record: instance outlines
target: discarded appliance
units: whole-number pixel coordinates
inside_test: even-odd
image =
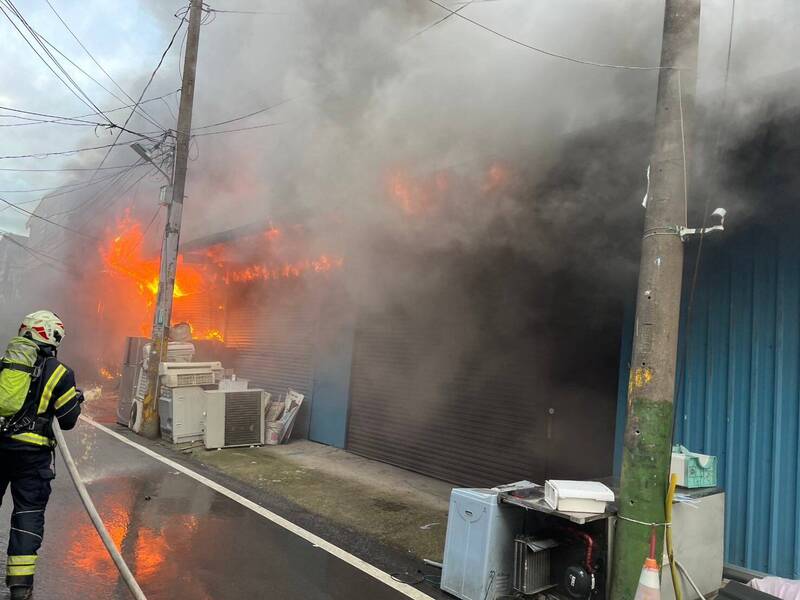
[[[244,446],[263,445],[265,438],[265,410],[269,397],[269,393],[259,389],[232,392],[215,390],[204,392],[206,409],[205,416],[204,444],[206,449],[213,449]]]
[[[672,518],[672,531],[674,556],[677,562],[687,569],[695,583],[705,595],[716,592],[722,584],[724,562],[725,494],[718,488],[708,489],[686,490],[677,496],[673,503]],[[671,580],[669,565],[667,563],[662,571],[661,600],[674,600],[675,596]],[[694,600],[699,598],[693,587],[683,584],[683,600]]]
[[[523,481],[489,490],[452,490],[443,566],[442,589],[463,600],[493,599],[514,593],[543,597],[549,600],[604,600],[609,597],[610,580],[608,570],[613,549],[613,535],[616,522],[616,508],[609,502],[604,513],[566,512],[553,508],[546,499],[545,486]],[[688,568],[693,579],[705,595],[718,590],[722,582],[724,548],[725,494],[719,489],[689,490],[677,496],[673,510],[674,555],[679,564]],[[668,562],[664,560],[660,592],[662,600],[674,600]],[[699,598],[692,589],[684,589],[684,600]]]
[[[609,503],[613,503],[615,499],[614,492],[601,482],[586,481],[550,480],[545,483],[545,500],[552,509],[564,512],[573,512],[597,514],[604,513]]]
[[[514,539],[523,529],[524,513],[508,505],[500,504],[498,492],[479,489],[453,489],[451,493],[441,584],[441,589],[463,600],[493,600],[511,593],[514,564]]]
[[[118,395],[118,402],[116,416],[116,422],[121,425],[128,426],[130,421],[132,404],[141,368],[141,361],[143,346],[149,342],[148,338],[138,337],[128,337],[126,340],[126,347],[123,361],[122,370]]]
[[[150,341],[144,338],[128,338],[126,358],[136,375],[131,378],[135,385],[132,391],[123,371],[123,381],[121,385],[117,413],[117,420],[135,431],[140,431],[142,425],[143,403],[147,390],[147,370],[149,363]],[[167,360],[171,362],[190,362],[194,354],[194,347],[191,343],[177,342],[168,342]]]
[[[224,370],[220,362],[206,362],[202,363],[180,362],[167,362],[159,364],[159,373],[162,386],[171,387],[179,387],[213,385],[221,380]]]
[[[174,444],[197,442],[203,439],[206,406],[205,402],[204,389],[198,386],[182,387],[173,387],[161,386],[159,401],[159,414],[162,439]]]
[[[220,362],[193,363],[187,362],[166,362],[159,366],[160,380],[159,415],[162,438],[174,444],[201,441],[203,436],[206,406],[203,386],[208,387],[216,387],[217,379],[224,371]]]
[[[601,600],[607,597],[609,580],[606,570],[611,552],[615,512],[610,505],[604,513],[566,512],[552,508],[545,498],[545,487],[533,484],[523,490],[517,485],[498,495],[502,504],[515,508],[524,514],[524,528],[517,533],[517,540],[546,540],[554,542],[548,548],[548,560],[550,564],[549,580],[544,591],[546,597],[556,599],[594,599]],[[515,591],[523,594],[538,593],[526,591],[526,561],[516,560],[514,573]],[[518,542],[516,546],[518,559],[523,549]],[[544,577],[535,582],[545,586]]]
[[[717,457],[708,455],[691,452],[683,446],[673,446],[671,462],[671,472],[678,476],[677,485],[686,488],[694,488],[715,487],[717,483]]]

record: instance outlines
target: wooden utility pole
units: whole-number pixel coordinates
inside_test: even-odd
[[[159,363],[166,358],[178,259],[178,253],[187,170],[197,63],[202,11],[202,0],[191,0],[178,120],[176,148],[171,201],[168,206],[168,215],[162,247],[161,266],[158,293],[153,325],[151,351],[148,362],[148,388],[144,399],[141,434],[153,439],[161,435],[158,411],[159,381]]]
[[[644,560],[648,555],[652,524],[658,524],[658,549],[662,548],[665,516],[665,501],[669,473],[673,429],[675,384],[683,272],[684,250],[678,227],[686,226],[686,188],[685,141],[690,139],[687,127],[693,107],[699,39],[700,0],[666,0],[660,77],[658,86],[654,151],[651,164],[650,187],[642,246],[633,355],[631,367],[620,493],[618,499],[619,509],[612,566],[612,600],[633,600]]]

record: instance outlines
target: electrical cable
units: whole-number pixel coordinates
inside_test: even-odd
[[[469,0],[463,3],[459,8],[436,21],[413,35],[406,40],[406,43],[422,35],[428,31],[436,27],[449,19],[459,12],[464,10],[476,1],[474,0]]]
[[[71,266],[59,259],[35,250],[19,242],[12,237],[13,233],[6,231],[0,231],[4,239],[20,247],[42,263],[55,269],[61,272],[67,273],[68,271],[57,267],[54,265],[45,261],[42,257],[57,262],[71,269]]]
[[[81,190],[96,184],[113,178],[116,174],[111,174],[103,178],[92,181],[81,181],[63,184],[55,186],[39,188],[4,190],[0,190],[0,193],[8,194],[15,193],[34,193],[38,192],[58,190],[59,193],[47,196],[49,197],[61,195]],[[139,166],[140,162],[132,166]]]
[[[47,40],[43,38],[44,42],[59,54],[79,71],[109,94],[120,102],[124,103],[125,101],[98,81],[81,67],[64,54]],[[136,112],[145,120],[163,132],[164,128],[154,119],[144,112],[140,107],[136,107]],[[102,114],[109,122],[109,127],[119,127],[112,121],[93,103],[91,104],[98,110],[98,114]],[[131,132],[141,136],[138,132],[132,131]]]
[[[674,553],[672,519],[674,498],[677,484],[677,474],[672,473],[670,477],[670,481],[666,498],[665,509],[666,522],[670,524],[665,530],[665,541],[675,596],[675,600],[683,600],[680,578],[676,565]]]
[[[99,190],[91,197],[74,207],[49,215],[51,217],[71,214],[82,209],[96,201],[101,196],[107,193],[115,186],[123,182],[127,176],[131,174],[136,167],[145,165],[146,164],[144,160],[140,160],[131,168],[119,173],[117,173],[111,178],[111,182],[105,187]],[[50,195],[45,198],[51,197]]]
[[[239,10],[223,10],[211,8],[205,8],[206,12],[221,14],[253,15],[286,15],[289,13],[281,12],[255,11]]]
[[[602,68],[625,70],[644,71],[656,71],[681,68],[672,66],[646,66],[624,65],[597,62],[573,57],[543,49],[532,45],[500,32],[480,22],[470,18],[460,13],[459,9],[454,11],[437,0],[426,0],[451,14],[449,16],[454,16],[507,41],[541,54],[574,63]]]
[[[675,560],[675,564],[682,573],[685,578],[694,590],[698,595],[700,599],[706,598],[704,593],[699,588],[687,570],[679,561]]]
[[[16,210],[33,217],[70,232],[91,239],[99,241],[95,236],[91,236],[77,230],[53,221],[48,218],[34,213],[25,209],[23,209],[0,196],[0,201],[12,207]]]
[[[78,148],[66,150],[16,155],[10,155],[0,156],[0,160],[6,160],[32,158],[39,159],[54,156],[63,156],[101,149],[112,148],[121,145],[127,145],[130,143],[148,140],[151,138],[139,137],[141,138],[132,139],[120,144],[117,142],[96,146]],[[100,170],[99,166],[91,171]]]
[[[98,61],[64,20],[49,0],[45,0],[47,4],[58,19],[75,40],[94,63],[122,93],[126,97],[132,102],[136,102],[119,84]],[[139,109],[145,118],[157,127],[164,129],[149,113],[140,107]],[[109,90],[105,90],[121,101],[123,101]],[[103,86],[93,79],[99,85]]]
[[[100,114],[108,114],[135,107],[135,103],[121,106],[116,108],[104,110],[100,113],[94,112],[73,117],[53,116],[56,120],[66,120],[79,121]],[[157,101],[161,101],[180,92],[180,88],[163,95],[143,100],[140,105]],[[49,123],[50,121],[29,119],[36,122],[27,123],[23,123],[12,125],[1,125],[4,126],[21,126],[36,125],[42,123]],[[3,107],[7,110],[14,110],[20,112],[24,112],[19,109],[14,109]],[[84,121],[87,123],[94,123],[90,121]],[[6,117],[11,117],[11,114]],[[2,117],[7,115],[0,115]]]
[[[138,99],[133,109],[125,121],[123,127],[127,127],[130,120],[135,112],[136,107],[141,103],[143,98],[153,81],[158,71],[162,65],[178,34],[186,21],[185,14],[181,19],[167,46],[163,52],[155,68],[151,74]],[[106,154],[99,164],[97,169],[103,166],[108,158],[114,146],[108,148]],[[115,140],[115,145],[118,141],[123,131],[120,129]]]
[[[65,463],[69,474],[84,506],[101,539],[125,582],[136,600],[147,600],[145,595],[107,530],[82,480],[57,419],[52,418],[52,428],[57,444]]]
[[[132,171],[128,171],[124,173],[118,174],[117,178],[104,188],[97,191],[94,196],[86,200],[77,207],[48,215],[49,218],[70,214],[79,211],[92,202],[96,201],[99,197],[118,185],[126,185],[122,182],[129,176]],[[126,194],[129,190],[146,176],[153,171],[148,171],[136,180],[132,185],[125,189],[117,191],[111,198],[110,202],[114,202],[121,195]],[[55,252],[63,247],[69,241],[67,237],[54,242],[51,246],[44,249],[48,252]],[[92,218],[85,221],[83,225],[87,225],[93,222],[101,212],[101,210],[96,210]]]
[[[48,68],[65,86],[69,91],[90,108],[99,111],[99,108],[77,83],[43,43],[44,37],[39,34],[28,22],[11,0],[0,0],[0,9],[24,40],[31,48],[37,56]],[[31,35],[33,39],[50,59],[52,65],[44,58],[20,29],[6,11],[6,8],[13,13]],[[69,82],[68,84],[54,69],[54,64]],[[112,120],[108,119],[109,123],[113,125]],[[48,41],[47,43],[52,46]]]
[[[695,299],[705,244],[705,233],[708,223],[708,215],[710,207],[711,194],[706,194],[698,244],[693,270],[687,304],[686,317],[682,339],[682,349],[683,360],[679,362],[676,380],[678,385],[677,398],[682,398],[684,394],[686,385],[685,376],[690,352],[689,335],[693,326],[693,315]],[[724,116],[727,104],[729,83],[732,60],[736,12],[736,0],[732,0],[729,33],[725,72],[720,109],[719,114]],[[723,128],[721,124],[717,129],[714,150],[715,156],[718,164],[721,153],[721,143]],[[717,173],[715,168],[712,177]]]
[[[248,127],[233,129],[219,131],[213,132],[208,132],[193,134],[192,137],[198,137],[209,136],[228,133],[247,131],[251,130],[275,127],[281,125],[286,124],[283,122],[279,122],[275,123],[269,123]]]
[[[95,171],[95,168],[87,167],[81,167],[69,168],[69,167],[45,169],[31,168],[4,168],[0,168],[0,172],[36,172],[51,173],[74,172]],[[123,169],[136,166],[137,162],[132,164],[116,166],[109,166],[103,167],[99,170],[110,170]]]

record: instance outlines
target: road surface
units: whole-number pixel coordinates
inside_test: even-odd
[[[110,532],[134,572],[149,600],[231,600],[238,599],[313,600],[401,600],[430,598],[412,588],[395,584],[389,577],[306,532],[280,525],[281,520],[260,514],[224,489],[214,489],[180,465],[167,464],[85,421],[66,436],[87,486]],[[59,458],[47,520],[45,540],[40,556],[36,586],[37,600],[129,600],[130,596],[85,513],[62,462]],[[7,544],[10,497],[8,493],[0,510],[0,550]]]

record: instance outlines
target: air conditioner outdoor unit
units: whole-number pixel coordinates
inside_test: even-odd
[[[264,442],[266,393],[258,388],[245,391],[205,391],[206,407],[204,442],[206,449],[212,449],[243,446],[262,445]]]
[[[159,374],[161,378],[161,385],[168,387],[188,387],[208,385],[213,385],[224,372],[221,362],[202,362],[195,363],[167,362],[161,364],[159,368]]]
[[[204,436],[204,424],[206,407],[204,390],[200,387],[180,387],[174,388],[162,386],[159,401],[159,413],[162,438],[171,443],[178,444],[201,441]]]

